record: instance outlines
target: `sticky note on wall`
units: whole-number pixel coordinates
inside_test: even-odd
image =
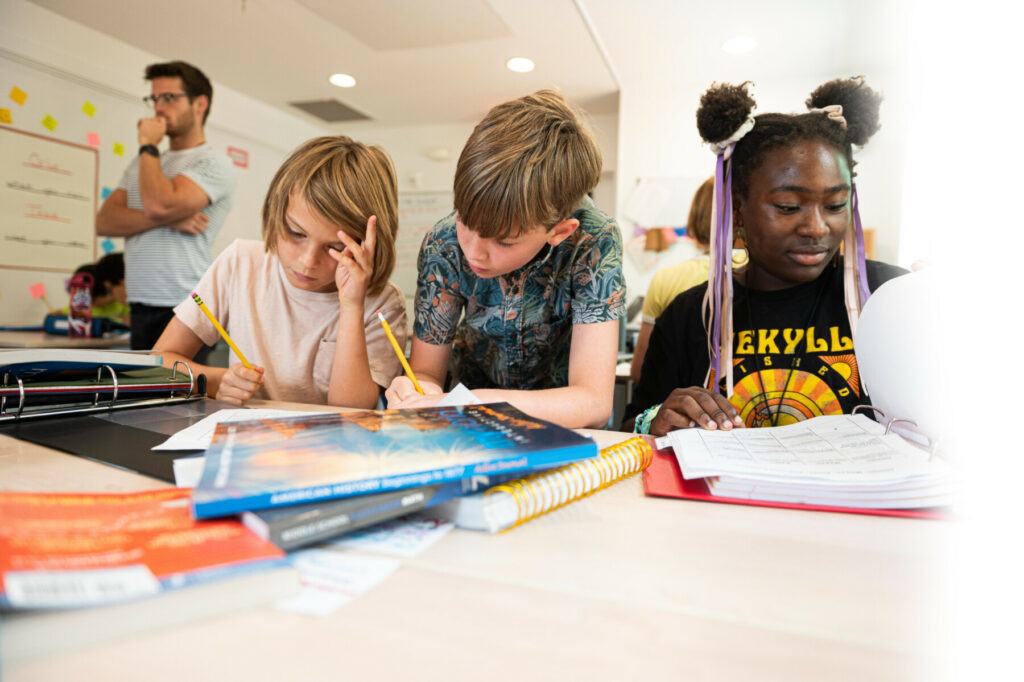
[[[0,108],[0,123],[11,124],[13,123],[12,115],[10,110],[5,108]]]
[[[116,247],[112,240],[108,237],[103,240],[100,244],[102,250],[104,254],[108,254],[114,251]]]
[[[111,194],[113,190],[107,186],[103,186],[101,189],[101,199],[105,199]]]
[[[27,93],[26,93],[16,86],[13,86],[9,94],[10,99],[14,101],[21,106],[24,105],[27,98]]]
[[[41,282],[37,282],[29,286],[30,293],[34,299],[45,299],[46,293],[45,285]]]
[[[100,138],[97,132],[88,132],[87,135],[87,142],[89,146],[96,147],[100,147]]]
[[[114,154],[120,156],[124,156],[125,147],[119,142],[114,142],[112,150]]]
[[[82,112],[88,116],[93,117],[96,111],[95,105],[88,101],[84,101],[82,108]]]

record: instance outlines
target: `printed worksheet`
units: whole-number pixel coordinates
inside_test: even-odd
[[[796,482],[843,483],[903,481],[912,476],[931,476],[945,470],[939,461],[930,461],[928,452],[911,445],[895,434],[884,435],[884,428],[864,415],[821,416],[781,427],[711,431],[696,428],[677,430],[658,440],[658,447],[672,446],[685,479],[718,476],[755,476],[760,479]]]

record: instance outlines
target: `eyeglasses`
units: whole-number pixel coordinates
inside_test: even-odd
[[[167,105],[172,103],[177,99],[181,97],[187,97],[188,93],[161,93],[161,94],[142,97],[142,99],[150,108],[155,107],[157,102]]]

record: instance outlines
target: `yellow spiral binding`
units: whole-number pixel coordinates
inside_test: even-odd
[[[620,480],[645,469],[653,460],[653,450],[647,442],[640,438],[632,438],[618,444],[603,449],[597,457],[572,463],[564,466],[492,487],[486,492],[487,496],[502,491],[514,497],[518,510],[518,519],[507,530],[601,490]]]

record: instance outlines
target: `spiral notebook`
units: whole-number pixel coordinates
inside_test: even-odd
[[[594,493],[645,469],[652,462],[653,452],[651,446],[642,438],[632,438],[621,443],[602,449],[598,456],[495,486],[482,493],[461,498],[440,505],[441,516],[449,518],[460,528],[495,532],[507,530]]]

